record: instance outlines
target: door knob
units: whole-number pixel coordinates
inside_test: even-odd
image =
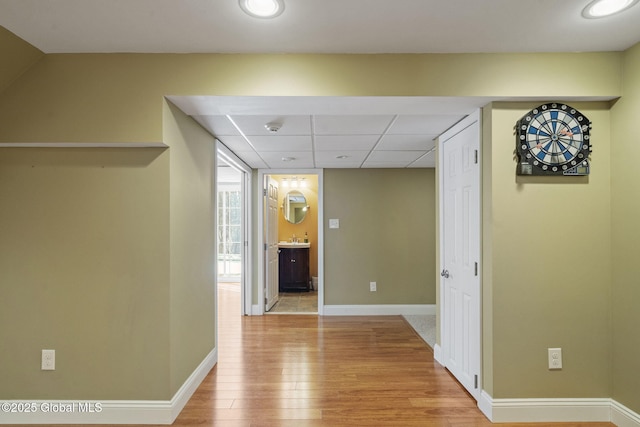
[[[440,274],[441,276],[445,278],[449,278],[450,276],[449,271],[445,269],[444,268]]]

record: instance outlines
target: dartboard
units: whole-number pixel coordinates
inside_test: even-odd
[[[516,123],[516,151],[518,158],[518,174],[525,175],[588,175],[590,170],[589,163],[589,155],[591,151],[590,136],[591,122],[577,110],[565,104],[557,103],[547,103],[531,110]]]

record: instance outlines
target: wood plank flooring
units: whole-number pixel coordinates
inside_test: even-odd
[[[447,371],[434,361],[432,351],[400,316],[362,317],[321,317],[310,315],[273,315],[246,317],[240,316],[240,294],[223,286],[219,292],[219,362],[205,379],[176,420],[173,426],[262,427],[372,426],[433,427],[484,427],[492,425],[477,408],[475,402]],[[609,423],[590,423],[590,427],[614,427]],[[563,427],[585,425],[564,423]],[[554,426],[547,423],[526,426]],[[500,424],[505,427],[516,424]]]
[[[203,425],[228,426],[414,426],[449,425],[447,420],[452,417],[461,422],[484,423],[484,418],[476,408],[475,404],[458,383],[452,380],[447,371],[434,362],[431,349],[420,339],[400,316],[366,317],[322,317],[306,315],[274,315],[254,317],[225,316],[228,307],[239,313],[233,295],[220,295],[219,361],[175,422],[176,426]]]
[[[247,317],[239,317],[239,293],[222,289],[219,295],[219,362],[194,395],[174,424],[178,426],[269,427],[361,426],[480,427],[492,425],[477,408],[476,403],[445,369],[433,360],[433,352],[400,316],[360,317],[322,317],[306,315],[275,315]],[[614,426],[608,423],[594,423],[589,426]]]

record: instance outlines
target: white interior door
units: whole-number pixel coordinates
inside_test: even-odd
[[[480,161],[479,156],[480,136],[479,113],[475,113],[462,121],[440,137],[441,145],[440,167],[441,171],[440,193],[441,205],[441,295],[442,351],[445,365],[459,381],[477,400],[480,394],[480,338],[481,328],[479,259],[480,251]]]
[[[266,226],[266,260],[265,311],[269,311],[278,300],[279,295],[278,274],[278,183],[267,175],[266,180],[266,216],[265,220]]]

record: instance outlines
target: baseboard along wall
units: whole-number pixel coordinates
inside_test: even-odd
[[[215,365],[218,359],[217,348],[214,348],[199,365],[175,394],[171,400],[163,401],[80,401],[58,400],[12,400],[0,402],[0,424],[18,425],[23,424],[80,424],[84,425],[99,424],[172,424],[180,413],[200,384]]]
[[[610,422],[619,427],[640,427],[640,415],[612,399],[605,398],[585,399],[494,399],[483,390],[477,407],[494,423],[565,422]]]
[[[427,304],[410,304],[404,305],[384,304],[382,305],[325,305],[323,308],[323,315],[329,316],[348,315],[436,315],[436,306]],[[261,315],[260,305],[253,305],[251,311],[251,315]]]
[[[427,304],[382,304],[380,305],[324,305],[324,315],[330,316],[361,315],[369,315],[373,316],[378,315],[436,315],[436,306]]]

